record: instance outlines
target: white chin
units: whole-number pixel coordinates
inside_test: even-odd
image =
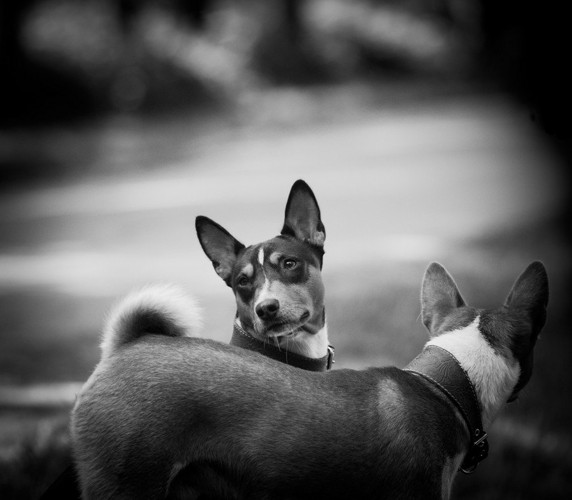
[[[294,337],[297,335],[297,331],[299,327],[294,327],[296,328],[289,328],[282,331],[273,332],[271,331],[267,331],[266,334],[268,338],[272,338],[277,339],[279,340],[288,338],[289,339]]]

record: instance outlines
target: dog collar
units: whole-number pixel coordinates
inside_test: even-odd
[[[439,388],[461,412],[470,432],[471,444],[459,470],[466,474],[474,472],[478,464],[487,457],[489,447],[486,433],[483,428],[481,416],[481,408],[474,387],[467,374],[458,361],[449,351],[437,346],[429,345],[411,362],[403,369],[422,377]]]
[[[328,344],[328,352],[323,358],[311,358],[279,348],[269,343],[258,340],[241,327],[237,322],[235,322],[231,339],[230,344],[236,346],[263,354],[273,359],[295,367],[310,371],[325,371],[331,369],[334,362],[334,347]]]

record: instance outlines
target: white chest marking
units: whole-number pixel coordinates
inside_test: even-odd
[[[479,328],[480,317],[478,315],[471,324],[463,328],[445,333],[429,341],[426,345],[434,345],[445,349],[454,355],[466,372],[475,387],[482,409],[483,425],[488,426],[502,405],[506,402],[518,380],[520,373],[519,363],[514,358],[509,359],[496,352],[484,338]]]
[[[288,337],[282,340],[281,344],[286,350],[312,358],[321,358],[328,353],[328,333],[327,326],[325,323],[324,327],[315,334],[311,334],[301,330],[292,338]]]

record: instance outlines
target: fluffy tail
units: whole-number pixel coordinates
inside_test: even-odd
[[[111,312],[104,328],[103,339],[101,346],[103,358],[109,357],[120,347],[137,339],[147,334],[156,334],[175,337],[195,336],[201,325],[200,311],[194,300],[177,287],[172,285],[151,285],[127,295]]]

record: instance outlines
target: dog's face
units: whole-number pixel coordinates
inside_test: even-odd
[[[472,356],[488,352],[489,356],[467,361],[468,365],[481,366],[475,369],[475,374],[481,369],[484,386],[490,373],[486,373],[486,362],[504,360],[505,375],[513,381],[505,395],[509,402],[516,399],[520,390],[525,386],[532,374],[534,346],[546,319],[546,309],[548,302],[548,278],[544,266],[539,262],[534,262],[525,269],[515,282],[503,306],[495,310],[476,309],[465,304],[453,279],[441,265],[435,263],[431,264],[425,274],[422,289],[422,319],[429,332],[432,339],[445,335],[459,335],[457,344],[462,350],[463,342]],[[469,345],[481,342],[479,351]]]
[[[303,342],[306,336],[315,334],[324,327],[324,288],[321,277],[321,271],[325,230],[320,218],[320,212],[312,190],[302,181],[297,181],[292,188],[286,208],[286,216],[281,235],[259,244],[246,247],[215,222],[205,217],[198,217],[196,223],[198,237],[204,251],[212,262],[216,272],[233,290],[237,303],[237,314],[243,328],[260,340],[271,340],[280,345],[290,342]]]
[[[231,285],[236,296],[238,316],[243,327],[260,339],[272,338],[283,339],[296,334],[301,330],[313,335],[323,327],[324,303],[324,288],[319,267],[319,258],[308,246],[291,237],[277,237],[261,244],[246,248],[238,257],[231,276]]]

